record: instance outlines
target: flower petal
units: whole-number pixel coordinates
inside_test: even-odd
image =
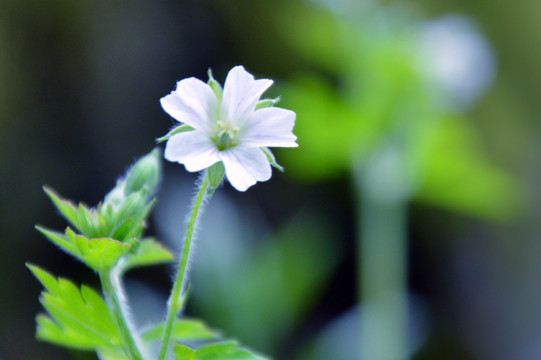
[[[244,118],[246,114],[254,111],[256,104],[263,93],[272,85],[273,81],[269,79],[261,79],[257,80],[241,66],[236,66],[229,72],[225,82],[221,108],[221,114],[225,120],[230,120],[234,122],[236,126],[242,127]]]
[[[197,130],[183,132],[175,135],[169,139],[166,145],[164,156],[167,160],[174,162],[178,162],[185,165],[186,169],[191,172],[194,172],[202,170],[212,165],[220,160],[218,156],[218,151],[215,145],[206,134]]]
[[[250,125],[244,130],[239,141],[240,143],[256,147],[296,147],[299,145],[295,142],[297,138],[292,132],[294,126],[296,114],[292,111],[280,108],[271,107],[258,110],[252,114]]]
[[[224,164],[227,178],[231,185],[240,191],[244,191],[254,184],[258,181],[266,181],[270,179],[272,173],[270,165],[268,160],[264,153],[258,148],[247,147],[240,145],[219,153],[220,158]]]
[[[218,106],[217,98],[211,88],[207,84],[200,80],[192,77],[178,82],[176,89],[168,95],[160,99],[161,106],[166,112],[178,121],[184,123],[202,131],[209,132],[212,127],[212,119],[216,117]]]

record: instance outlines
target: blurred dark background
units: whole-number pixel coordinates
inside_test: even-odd
[[[66,226],[41,190],[47,183],[65,197],[95,205],[136,158],[152,150],[174,122],[160,108],[159,99],[173,89],[176,81],[191,75],[205,80],[208,67],[221,82],[231,67],[240,63],[256,76],[276,79],[269,96],[282,95],[282,105],[296,111],[299,148],[275,152],[287,170],[241,194],[226,185],[210,203],[203,220],[193,273],[194,291],[187,311],[276,359],[350,359],[356,346],[356,263],[357,205],[352,177],[352,152],[368,154],[381,139],[406,127],[411,145],[423,160],[414,163],[418,173],[408,206],[409,286],[412,303],[411,351],[413,359],[541,359],[541,290],[538,265],[541,258],[539,211],[540,155],[541,75],[538,66],[541,56],[540,2],[534,1],[435,1],[382,2],[277,0],[273,1],[209,0],[148,1],[0,0],[0,232],[0,359],[96,359],[92,354],[63,349],[34,340],[35,315],[42,310],[38,300],[41,287],[24,266],[27,260],[77,283],[99,284],[92,272],[62,253],[34,230],[35,223],[61,230]],[[177,249],[195,178],[178,165],[164,162],[164,181],[149,232]],[[168,290],[171,269],[164,266],[131,273],[126,282],[137,318],[144,325],[159,318]],[[395,114],[408,114],[416,120],[410,123]],[[136,314],[145,306],[144,317]]]

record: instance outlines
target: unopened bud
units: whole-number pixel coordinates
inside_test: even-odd
[[[127,196],[144,188],[151,194],[155,191],[161,177],[161,155],[159,149],[154,149],[152,152],[138,160],[131,168],[128,172],[127,175],[124,186],[124,194]]]

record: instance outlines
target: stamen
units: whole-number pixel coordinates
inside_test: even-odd
[[[235,142],[235,137],[240,128],[232,124],[229,121],[225,123],[225,122],[219,119],[216,123],[217,127],[216,137],[215,138],[215,142],[219,150],[224,150],[237,144]]]

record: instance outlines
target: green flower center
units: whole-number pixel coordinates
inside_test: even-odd
[[[219,150],[222,151],[229,148],[234,147],[237,143],[235,138],[239,130],[239,127],[232,124],[229,121],[225,122],[219,119],[216,124],[217,126],[217,130],[216,135],[213,139]]]

